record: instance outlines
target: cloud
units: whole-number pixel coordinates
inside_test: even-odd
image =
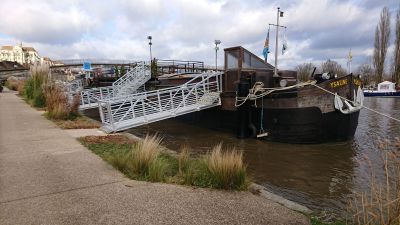
[[[21,41],[33,46],[43,55],[58,59],[76,57],[144,60],[149,58],[147,36],[153,35],[153,55],[158,58],[167,59],[176,59],[199,60],[211,65],[214,65],[214,39],[222,40],[221,49],[234,46],[242,45],[260,57],[269,23],[276,23],[276,7],[280,6],[285,13],[280,23],[288,27],[286,34],[289,48],[285,55],[280,56],[279,65],[284,68],[293,68],[300,63],[313,61],[318,62],[328,59],[336,59],[343,63],[351,47],[355,62],[365,61],[370,55],[375,27],[378,21],[381,8],[385,5],[392,8],[398,7],[394,0],[375,1],[371,0],[301,0],[297,1],[291,0],[270,1],[262,0],[245,1],[235,0],[172,0],[168,1],[158,0],[116,0],[112,1],[78,0],[40,1],[4,0],[0,9],[0,41],[7,39],[4,43]],[[274,29],[271,29],[271,50],[275,51]],[[219,51],[219,62],[223,61],[223,51]],[[272,53],[269,58],[273,61]]]
[[[28,2],[18,1],[3,1],[0,10],[0,29],[2,33],[8,35],[26,42],[32,42],[56,44],[69,44],[80,39],[83,34],[87,33],[96,22],[85,13],[85,11],[73,5],[66,5],[62,4],[58,5],[40,1],[27,3]]]

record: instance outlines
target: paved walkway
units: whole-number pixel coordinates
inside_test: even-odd
[[[65,131],[58,128],[51,122],[42,117],[43,113],[30,107],[12,92],[7,91],[0,94],[0,224],[159,224],[309,224],[308,219],[301,214],[292,211],[276,203],[270,202],[248,192],[228,192],[204,189],[196,189],[181,186],[133,181],[129,180],[84,147]]]

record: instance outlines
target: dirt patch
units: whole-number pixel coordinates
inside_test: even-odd
[[[133,144],[137,142],[128,138],[122,135],[108,135],[106,136],[87,136],[82,138],[83,141],[89,144],[100,144],[104,143],[121,144],[121,145],[126,144]]]
[[[60,128],[65,129],[89,129],[98,128],[100,127],[100,123],[93,121],[87,119],[83,117],[79,117],[72,120],[53,120]]]

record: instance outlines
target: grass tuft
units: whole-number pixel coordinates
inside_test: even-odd
[[[147,136],[142,140],[134,144],[126,140],[126,136],[116,135],[110,135],[101,137],[91,136],[79,139],[82,143],[95,153],[99,155],[106,161],[122,172],[127,176],[133,179],[143,180],[155,182],[164,182],[204,187],[241,190],[246,190],[250,183],[246,173],[246,167],[243,162],[243,153],[234,149],[227,151],[222,151],[222,145],[218,145],[214,147],[212,152],[205,156],[195,157],[191,157],[187,146],[183,146],[179,154],[175,155],[162,150],[162,138],[155,136]]]
[[[246,167],[243,162],[243,153],[238,151],[234,148],[229,151],[222,151],[222,144],[217,144],[212,150],[210,154],[205,157],[205,163],[210,174],[213,185],[218,188],[229,189],[247,189],[249,184],[248,179],[246,175]]]
[[[185,146],[182,146],[179,153],[177,158],[178,160],[178,170],[180,174],[183,174],[185,170],[186,171],[188,170],[189,164],[190,155],[189,148],[187,145],[183,145]]]
[[[154,182],[161,182],[165,181],[166,173],[168,168],[168,164],[166,160],[160,157],[159,157],[155,159],[150,163],[148,171],[148,180]]]
[[[145,176],[149,175],[149,169],[151,165],[157,158],[159,156],[161,144],[162,139],[156,135],[152,136],[147,135],[144,139],[139,142],[134,146],[133,147],[131,153],[131,158],[129,162],[132,170],[141,176]]]

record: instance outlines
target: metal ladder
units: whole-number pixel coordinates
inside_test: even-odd
[[[158,121],[197,111],[220,105],[221,103],[220,93],[222,92],[222,72],[213,72],[211,73],[203,73],[198,75],[186,83],[182,85],[175,87],[140,93],[124,96],[115,97],[107,99],[99,100],[99,109],[102,122],[102,129],[108,132],[115,132]]]
[[[83,110],[98,107],[98,101],[119,96],[129,95],[135,93],[140,90],[144,90],[143,86],[151,77],[150,69],[145,62],[140,62],[133,69],[129,71],[123,76],[113,83],[112,86],[104,87],[97,88],[85,89],[80,92],[80,104],[79,109]]]

